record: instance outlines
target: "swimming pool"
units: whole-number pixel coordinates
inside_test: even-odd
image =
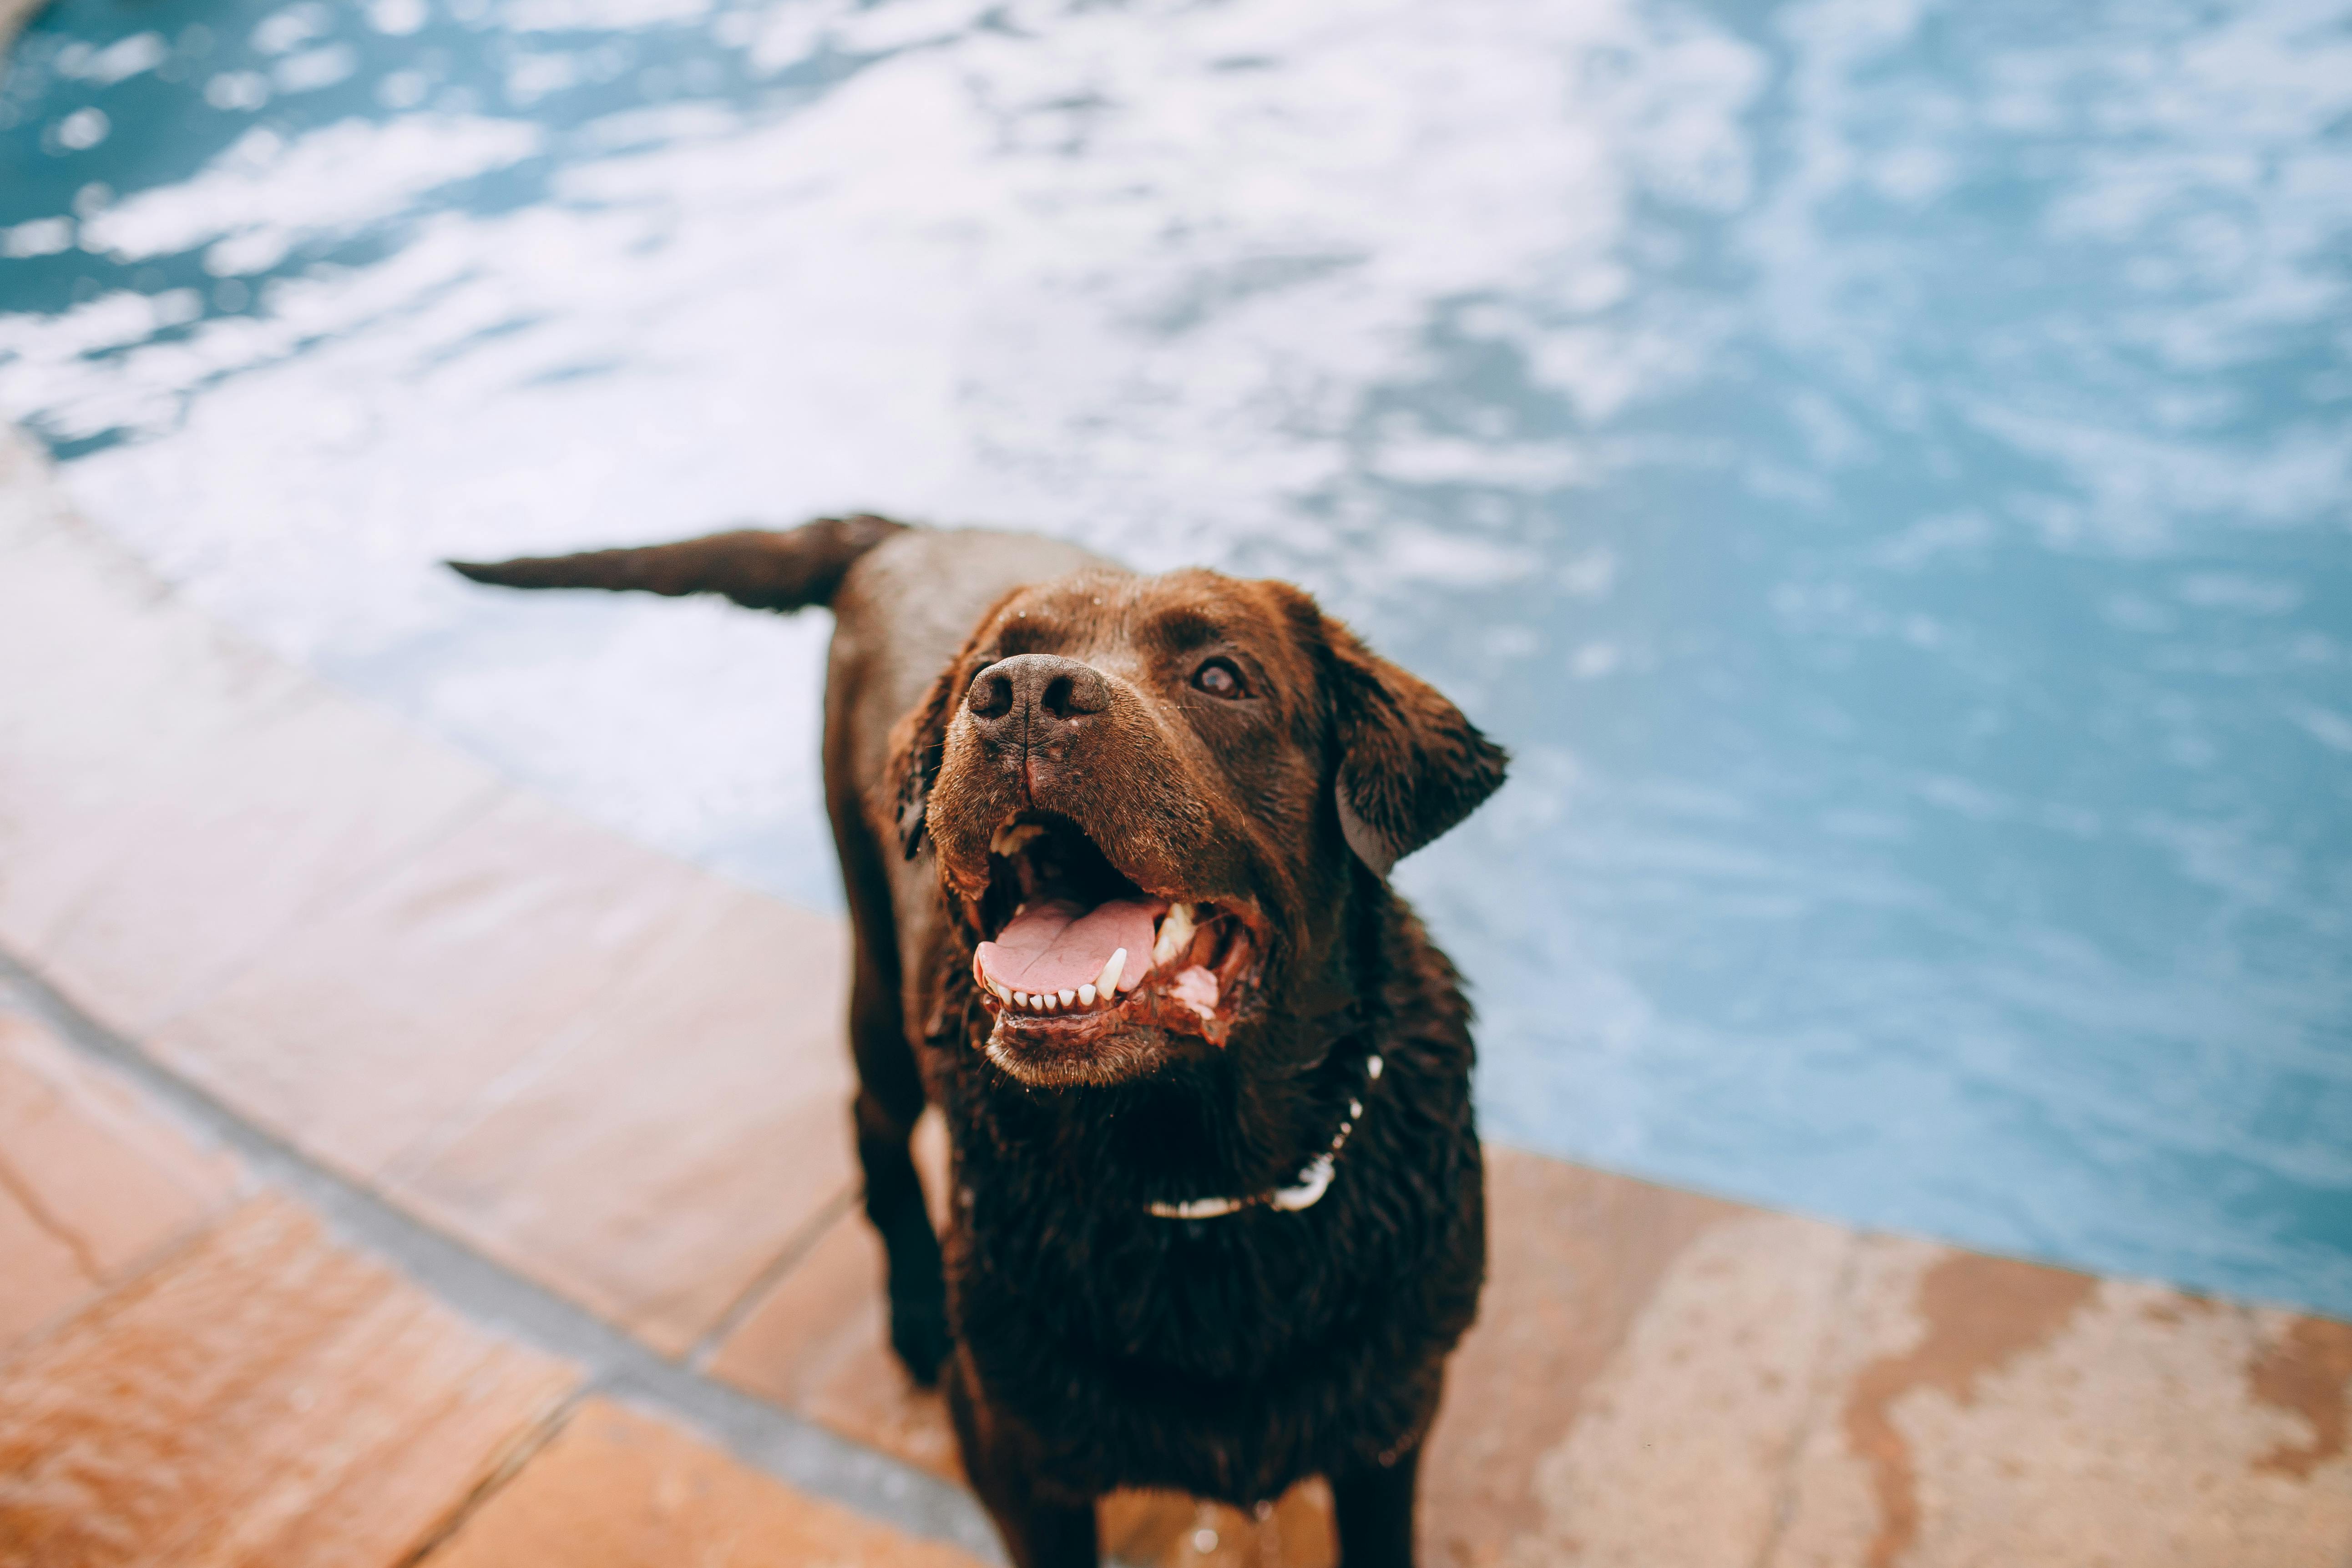
[[[0,88],[0,409],[48,440],[85,509],[215,614],[613,824],[787,898],[836,902],[814,773],[823,627],[692,604],[493,599],[445,579],[434,560],[646,539],[854,507],[1067,532],[1151,566],[1197,561],[1304,582],[1514,747],[1516,779],[1486,812],[1400,871],[1475,983],[1490,1131],[1610,1167],[1967,1243],[2352,1313],[2352,10],[2341,5],[1725,5],[1033,0],[374,0],[363,6],[65,0],[29,28]]]

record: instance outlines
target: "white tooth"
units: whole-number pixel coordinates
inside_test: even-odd
[[[1045,829],[1040,826],[1035,824],[1007,825],[999,828],[992,837],[991,851],[1008,858],[1016,854],[1029,842],[1041,835]]]
[[[999,983],[992,984],[992,990],[1000,1001],[1008,1004],[1012,1002],[1013,993],[1005,986]]]
[[[1041,994],[1032,997],[1039,1011],[1051,1012],[1057,1009],[1056,998],[1051,994]]]
[[[1091,984],[1086,984],[1079,987],[1076,994],[1080,1004],[1090,1006],[1096,1002],[1097,994],[1096,987]]]
[[[1189,949],[1194,931],[1192,904],[1173,903],[1160,923],[1152,955],[1155,967],[1165,967]]]
[[[1058,1001],[1061,1007],[1066,1008],[1072,1005],[1076,998],[1076,994],[1073,991],[1066,988],[1058,992]]]
[[[1098,994],[1108,998],[1115,996],[1118,981],[1123,973],[1129,950],[1122,947],[1116,950],[1094,983]]]
[[[1016,1006],[1025,1009],[1029,1005],[1029,998],[1026,994],[1016,991],[1012,993],[1011,999]]]

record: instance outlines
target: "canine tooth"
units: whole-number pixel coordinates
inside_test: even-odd
[[[1017,825],[1009,824],[1000,827],[992,837],[990,847],[992,853],[1010,858],[1017,853],[1029,842],[1041,835],[1044,830],[1041,826],[1033,823]]]
[[[1064,989],[1057,993],[1059,1006],[1066,1008],[1071,1006],[1076,998],[1076,994],[1073,990]]]
[[[1097,994],[1097,988],[1091,984],[1081,984],[1077,991],[1077,994],[1080,1004],[1091,1006],[1095,1002]]]
[[[1114,996],[1128,957],[1128,950],[1122,947],[1116,950],[1108,961],[1095,982],[1097,992],[1106,997]]]
[[[1154,967],[1164,967],[1189,950],[1195,929],[1192,915],[1193,906],[1188,903],[1173,903],[1161,921],[1152,953]]]

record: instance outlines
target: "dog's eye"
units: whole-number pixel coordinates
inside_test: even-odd
[[[1193,686],[1213,695],[1226,698],[1236,698],[1245,695],[1244,682],[1239,669],[1231,660],[1222,658],[1213,658],[1203,662],[1194,672],[1192,680]]]

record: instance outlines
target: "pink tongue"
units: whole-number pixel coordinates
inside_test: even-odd
[[[980,943],[976,956],[984,976],[1014,991],[1032,993],[1058,992],[1094,983],[1116,949],[1128,950],[1118,989],[1131,990],[1150,969],[1155,922],[1168,906],[1160,900],[1118,900],[1088,908],[1069,900],[1055,900],[1034,903],[1018,914],[995,941]]]

